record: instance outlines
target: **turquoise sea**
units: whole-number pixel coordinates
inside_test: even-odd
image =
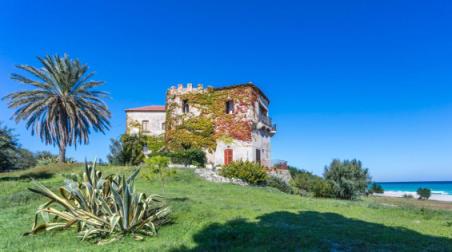
[[[389,191],[410,192],[416,192],[418,188],[422,187],[423,188],[429,188],[433,194],[452,195],[452,181],[431,181],[427,182],[376,182],[381,185],[385,191]]]

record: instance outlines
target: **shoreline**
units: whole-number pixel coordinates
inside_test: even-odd
[[[403,198],[404,195],[412,195],[415,200],[416,198],[417,200],[418,196],[416,192],[411,192],[405,191],[407,192],[401,191],[384,191],[384,193],[380,194],[376,193],[374,194],[375,196],[386,197],[394,197]],[[452,195],[440,194],[433,194],[433,192],[428,200],[440,201],[447,202],[452,202]]]

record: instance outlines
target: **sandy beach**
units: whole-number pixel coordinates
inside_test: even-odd
[[[402,197],[407,194],[410,195],[411,195],[415,198],[419,198],[418,197],[417,193],[413,192],[393,191],[385,191],[384,193],[380,194],[373,194],[377,196],[392,197]],[[428,199],[430,200],[443,201],[448,202],[452,202],[452,195],[440,194],[434,194],[432,193],[430,198]]]

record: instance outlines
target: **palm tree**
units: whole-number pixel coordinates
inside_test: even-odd
[[[32,86],[32,89],[20,91],[7,95],[2,99],[8,99],[8,107],[16,109],[13,117],[17,123],[22,120],[26,122],[27,129],[31,128],[32,135],[37,134],[45,144],[57,145],[59,149],[59,162],[65,162],[66,146],[89,143],[89,134],[92,130],[104,133],[110,128],[109,119],[111,114],[103,99],[108,97],[107,93],[92,89],[103,85],[102,81],[90,80],[95,72],[88,72],[88,66],[80,63],[78,59],[71,59],[65,53],[64,57],[56,56],[37,57],[43,67],[39,68],[27,65],[20,65],[16,67],[27,72],[35,78],[29,78],[19,74],[12,74],[11,78],[24,84]]]

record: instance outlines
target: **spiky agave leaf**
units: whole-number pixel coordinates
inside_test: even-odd
[[[132,234],[135,239],[143,239],[142,235],[154,236],[158,227],[168,222],[170,211],[163,198],[157,195],[147,196],[143,193],[134,193],[134,181],[140,169],[135,170],[129,177],[113,175],[103,178],[101,173],[95,169],[95,162],[92,166],[86,163],[83,175],[77,181],[66,180],[65,185],[59,188],[59,195],[34,180],[35,188],[29,188],[34,192],[46,197],[50,200],[39,207],[36,212],[32,230],[26,234],[34,234],[44,231],[69,228],[76,225],[81,239],[96,240],[101,243],[106,243],[114,241],[127,234]],[[61,206],[63,210],[53,206]],[[40,219],[43,223],[39,224]]]

